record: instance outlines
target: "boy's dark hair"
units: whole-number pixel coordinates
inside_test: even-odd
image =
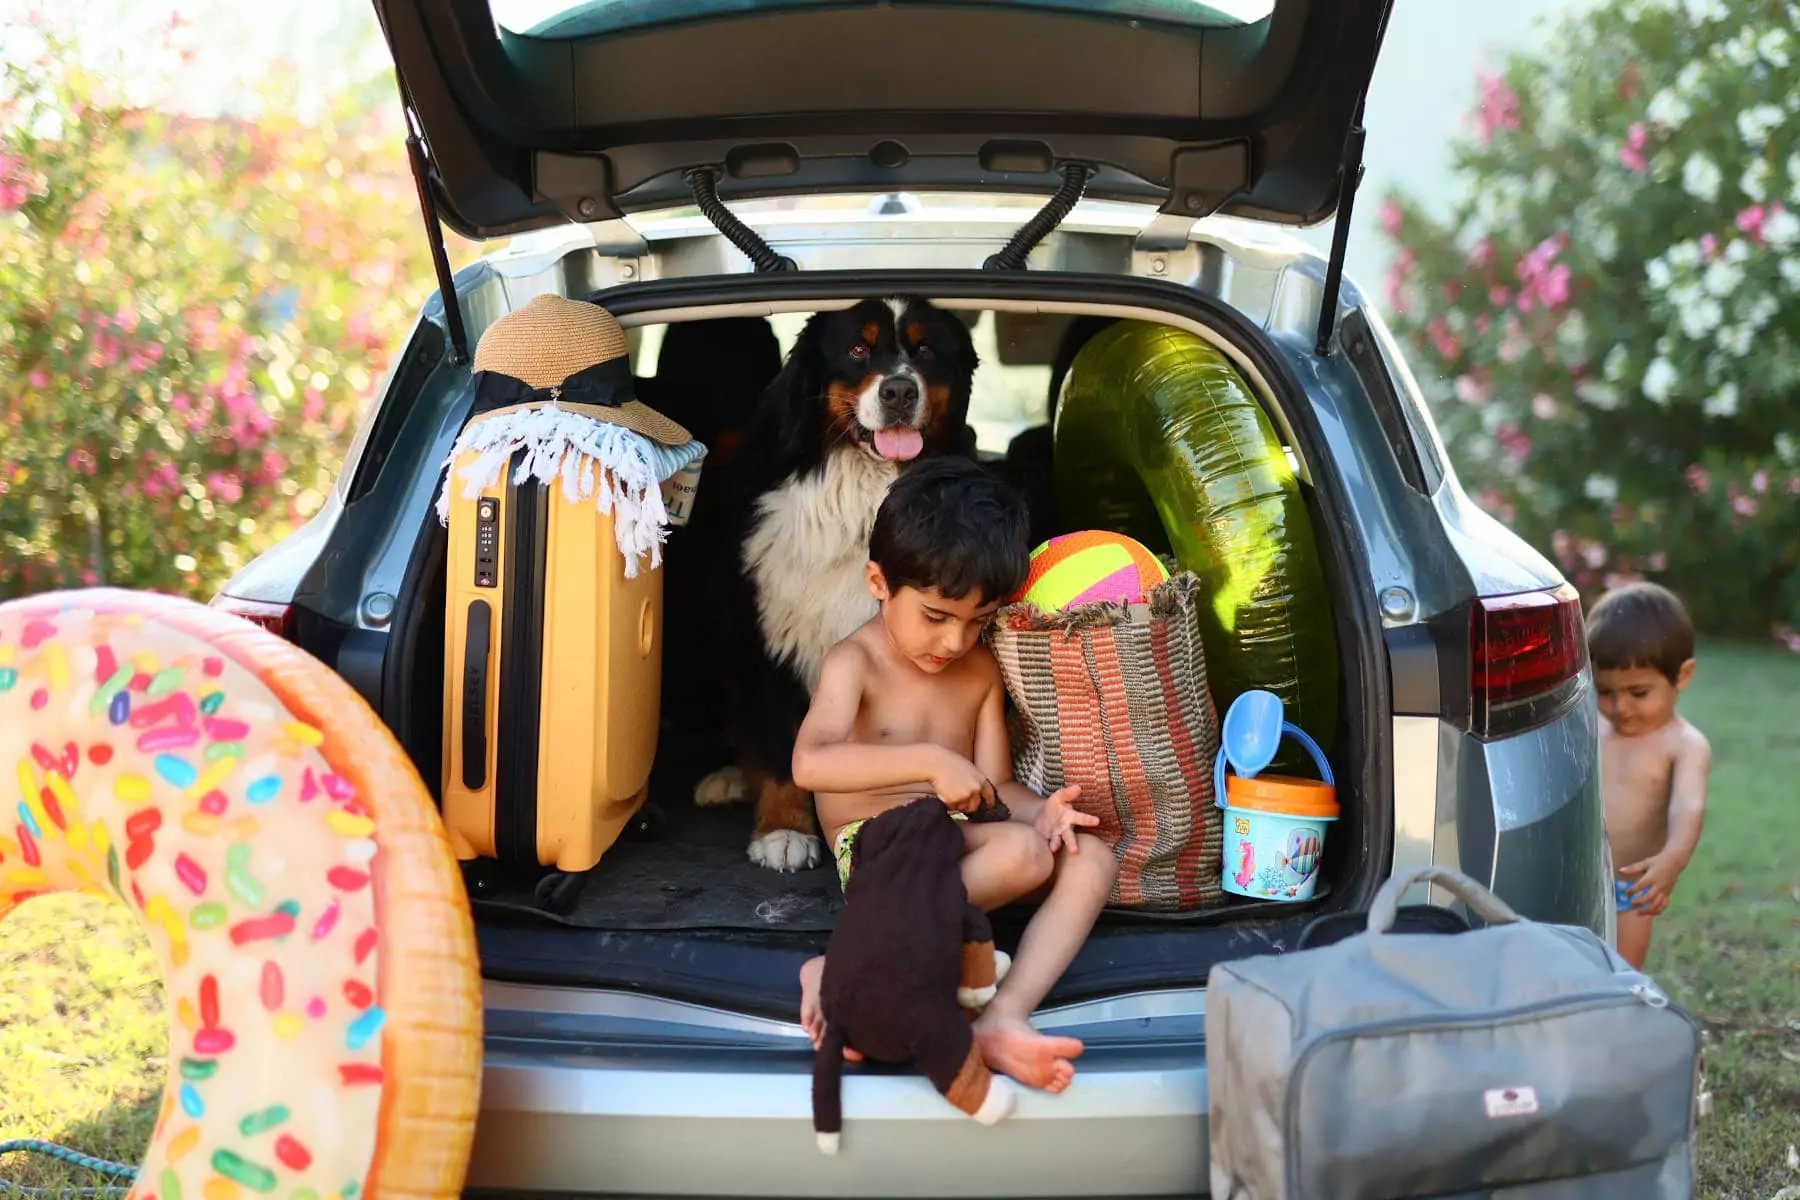
[[[1608,592],[1596,603],[1586,621],[1590,660],[1596,670],[1621,670],[1643,667],[1654,668],[1674,683],[1684,662],[1694,657],[1695,631],[1683,602],[1669,589],[1654,583],[1638,582]]]
[[[933,588],[950,600],[978,593],[984,604],[1008,598],[1022,585],[1029,571],[1029,513],[1020,495],[972,461],[954,456],[930,458],[903,472],[891,486],[878,511],[870,538],[869,558],[879,566],[891,591]]]

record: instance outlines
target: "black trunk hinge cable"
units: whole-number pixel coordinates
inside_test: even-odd
[[[793,260],[775,252],[760,235],[743,223],[720,199],[717,192],[717,173],[711,167],[696,167],[685,171],[683,177],[703,215],[724,236],[750,259],[757,274],[795,271],[798,267]]]
[[[1087,163],[1069,162],[1062,166],[1063,182],[1044,207],[1020,228],[1002,249],[985,260],[984,270],[1025,270],[1030,252],[1051,232],[1059,226],[1080,199],[1095,169]]]
[[[1335,327],[1338,302],[1353,213],[1355,195],[1363,174],[1363,156],[1366,137],[1364,114],[1368,82],[1359,95],[1340,164],[1339,192],[1330,253],[1321,301],[1315,350],[1319,356],[1327,356]],[[1374,65],[1378,60],[1391,5],[1383,11],[1377,27],[1371,57],[1369,80],[1373,78]]]

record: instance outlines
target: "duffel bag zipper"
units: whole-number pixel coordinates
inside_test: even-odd
[[[1382,1019],[1333,1031],[1307,1046],[1293,1064],[1284,1098],[1283,1125],[1290,1130],[1296,1126],[1299,1085],[1310,1059],[1326,1046],[1351,1039],[1406,1031],[1488,1027],[1520,1023],[1549,1012],[1571,1015],[1606,1008],[1631,1006],[1634,1002],[1656,1010],[1671,1009],[1696,1032],[1696,1064],[1698,1060],[1698,1025],[1686,1011],[1671,1004],[1669,998],[1646,976],[1624,991],[1573,993],[1473,1015],[1423,1015]],[[1285,1155],[1287,1183],[1290,1189],[1299,1174],[1297,1139],[1288,1138]]]

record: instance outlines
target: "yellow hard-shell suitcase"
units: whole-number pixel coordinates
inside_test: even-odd
[[[663,572],[645,563],[628,579],[609,515],[535,479],[512,483],[516,458],[492,485],[471,498],[454,488],[450,501],[444,696],[443,821],[458,859],[484,858],[575,873],[592,869],[644,803],[659,730]],[[516,410],[508,407],[474,419],[482,422]],[[453,479],[465,464],[466,455],[451,466]]]

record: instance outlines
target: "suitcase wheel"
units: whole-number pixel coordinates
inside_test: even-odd
[[[634,840],[643,840],[650,841],[659,840],[665,835],[667,827],[667,819],[662,809],[654,803],[646,802],[637,812],[626,827],[624,834]]]
[[[540,878],[534,890],[534,901],[546,911],[559,915],[567,914],[578,899],[585,883],[586,875],[553,871]]]

